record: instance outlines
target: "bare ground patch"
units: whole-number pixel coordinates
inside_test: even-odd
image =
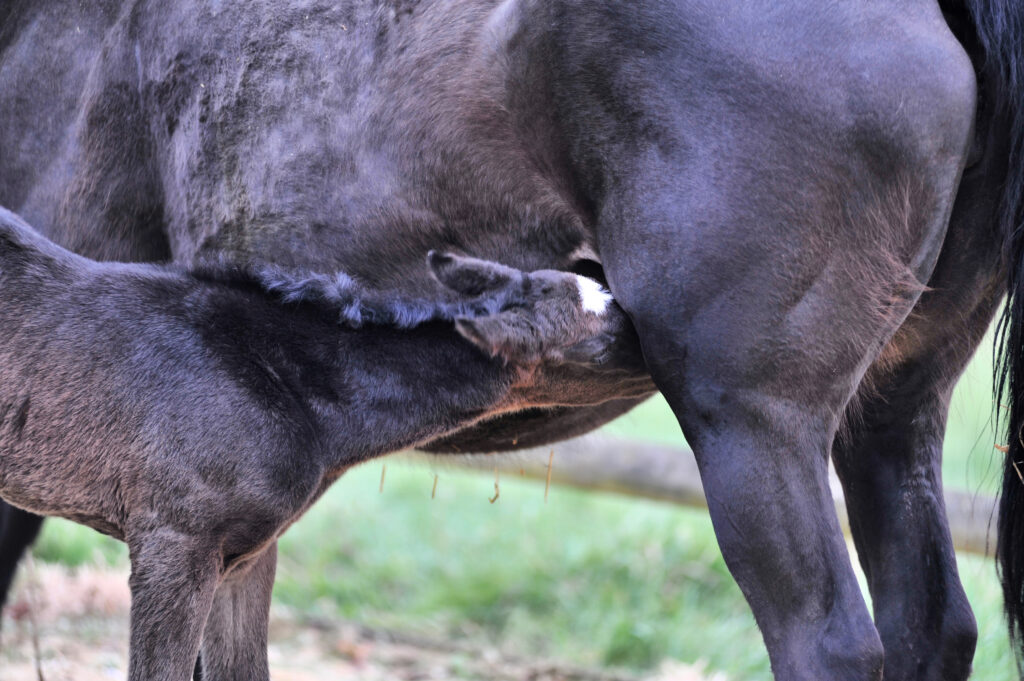
[[[505,654],[498,650],[371,629],[353,623],[317,621],[272,612],[270,658],[273,681],[319,681],[323,679],[363,681],[640,681],[642,677],[625,673],[578,668],[557,662],[533,660]],[[112,681],[126,677],[129,599],[126,571],[88,568],[71,569],[38,563],[17,586],[3,614],[3,637],[0,649],[0,681],[38,681],[40,670],[44,681]],[[645,677],[643,681],[725,681],[720,675],[708,675],[698,667],[666,662],[657,674]]]

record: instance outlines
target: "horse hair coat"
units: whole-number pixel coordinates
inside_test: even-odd
[[[409,303],[365,295],[348,279],[337,275],[329,288],[281,273],[206,270],[200,273],[164,266],[96,263],[52,245],[7,211],[0,209],[0,402],[0,412],[0,496],[23,509],[78,521],[127,542],[132,562],[130,681],[184,681],[191,674],[202,641],[205,678],[266,678],[266,630],[276,539],[348,468],[368,458],[418,444],[497,412],[573,401],[572,383],[594,371],[617,376],[622,390],[631,384],[639,395],[652,390],[642,363],[629,362],[637,354],[631,325],[596,283],[570,273],[543,271],[528,274],[485,261],[432,253],[430,271],[459,298],[455,304],[418,301],[419,323],[403,330],[393,320],[408,321]],[[367,323],[351,329],[354,316]]]
[[[427,250],[459,252],[531,271],[544,268],[588,273],[605,282],[635,327],[647,366],[695,451],[722,554],[756,616],[776,678],[853,681],[962,680],[970,673],[978,630],[959,579],[943,504],[940,460],[950,392],[1009,292],[1003,349],[1007,441],[998,556],[1014,636],[1024,622],[1024,491],[1013,465],[1024,459],[1024,197],[1024,4],[1016,0],[643,0],[622,3],[581,0],[105,0],[90,2],[13,0],[0,7],[0,200],[61,245],[95,259],[166,260],[188,267],[205,260],[349,275],[380,295],[443,300],[448,295],[421,265]],[[637,403],[600,375],[578,383],[597,397],[585,407],[533,408],[488,419],[422,445],[436,451],[488,451],[534,445],[587,430]],[[872,613],[861,595],[830,499],[827,477],[830,456],[843,484],[856,548],[872,594]],[[17,556],[34,521],[21,516],[0,554]]]

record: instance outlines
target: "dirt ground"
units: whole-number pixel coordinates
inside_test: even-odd
[[[126,677],[129,599],[126,572],[89,569],[71,571],[61,567],[37,564],[26,570],[3,614],[3,639],[0,648],[0,681],[115,681]],[[640,681],[640,677],[619,673],[575,668],[569,665],[511,657],[498,651],[371,630],[355,624],[300,621],[285,615],[272,615],[270,657],[273,681]],[[700,668],[666,662],[658,672],[642,681],[725,681],[721,676],[705,674]]]

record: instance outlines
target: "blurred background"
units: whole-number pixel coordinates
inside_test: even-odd
[[[705,511],[614,494],[552,485],[545,503],[545,482],[502,472],[495,501],[495,473],[464,471],[457,462],[437,458],[427,461],[398,455],[362,466],[343,477],[282,540],[275,593],[272,656],[276,679],[335,678],[376,679],[559,679],[770,680],[766,653],[749,611],[723,563]],[[69,522],[50,520],[4,616],[0,680],[35,678],[40,666],[46,679],[116,678],[123,676],[127,617],[127,554],[123,545]],[[998,477],[991,391],[991,341],[980,352],[956,391],[946,438],[944,477],[946,486],[979,498],[996,494]],[[1002,618],[1001,596],[990,557],[961,554],[960,571],[981,629],[973,679],[1003,681],[1016,674]],[[602,430],[601,437],[685,445],[674,418],[660,396]],[[559,446],[554,447],[553,467],[559,469]]]

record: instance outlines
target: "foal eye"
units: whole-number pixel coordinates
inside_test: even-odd
[[[575,261],[571,268],[571,272],[600,282],[604,288],[608,289],[608,284],[603,267],[599,262],[591,259],[581,259]]]

